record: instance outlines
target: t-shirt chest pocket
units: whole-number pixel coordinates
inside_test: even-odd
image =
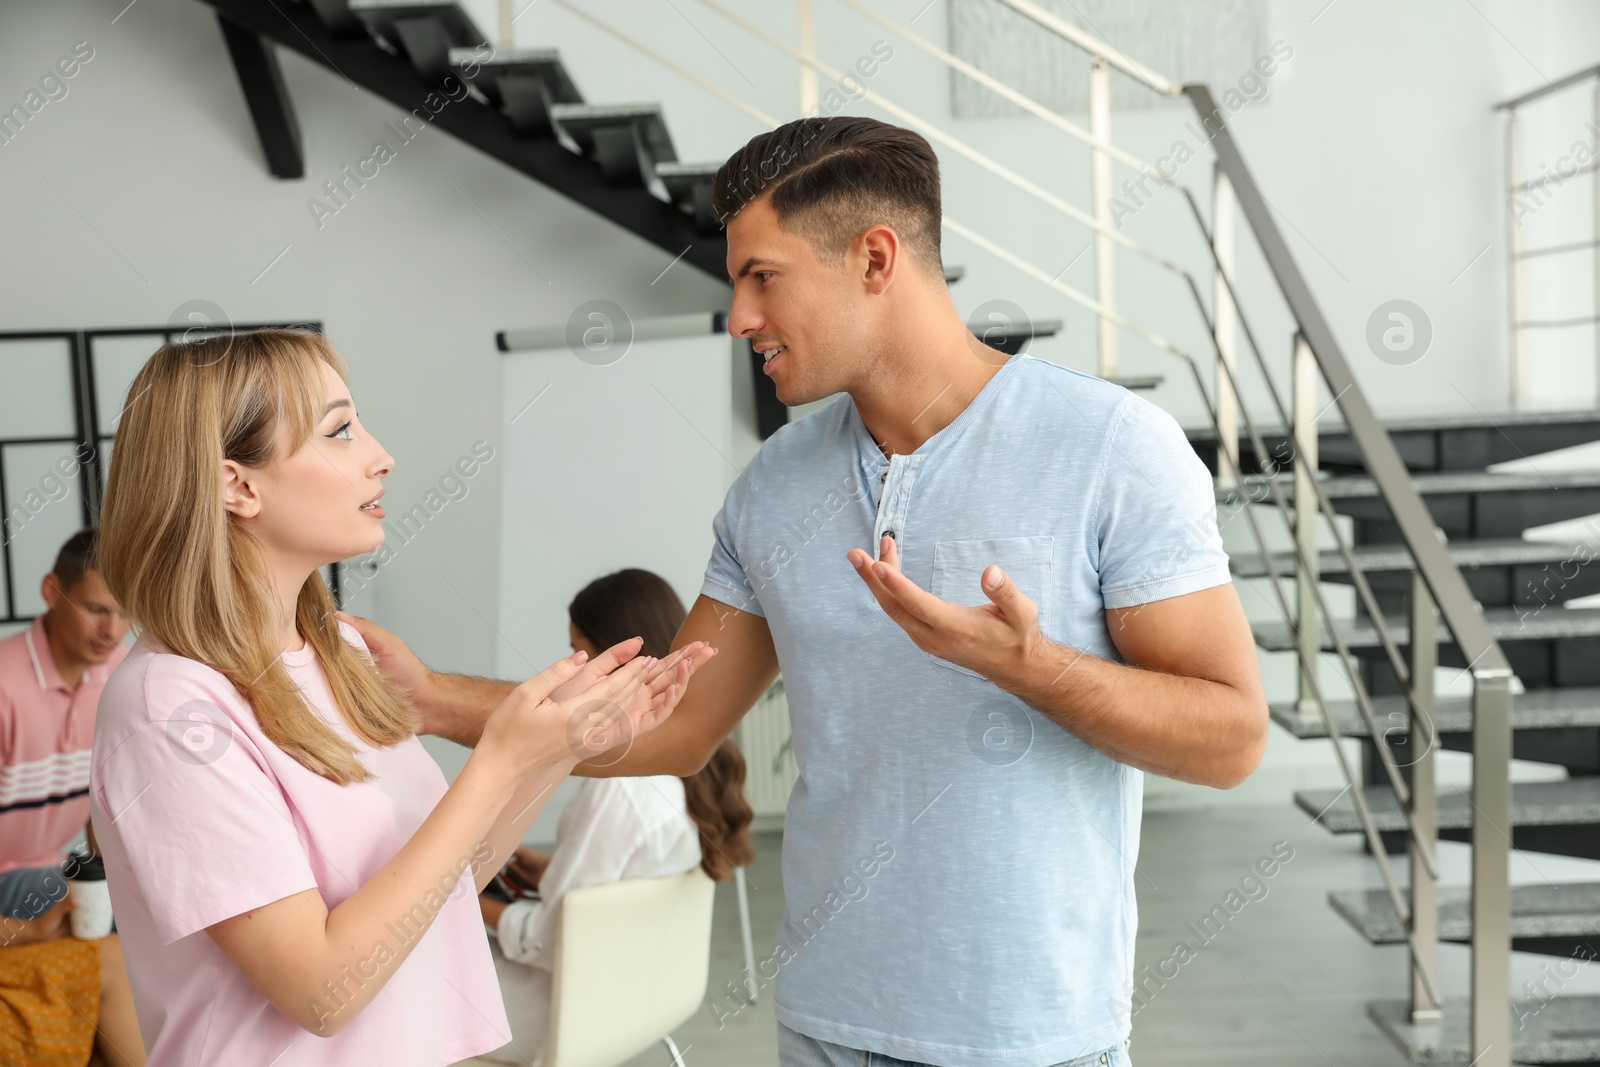
[[[966,606],[980,606],[991,602],[980,584],[983,571],[990,565],[997,565],[1013,580],[1020,592],[1034,602],[1039,612],[1039,629],[1049,633],[1054,605],[1052,562],[1053,538],[1050,534],[986,539],[940,541],[935,543],[931,589],[933,595],[945,601]],[[976,677],[983,677],[977,672],[934,655],[933,661],[940,666]]]

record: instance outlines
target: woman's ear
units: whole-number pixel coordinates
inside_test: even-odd
[[[224,507],[231,513],[241,518],[252,518],[260,513],[261,499],[254,481],[255,472],[233,460],[224,460],[222,464],[222,490]]]

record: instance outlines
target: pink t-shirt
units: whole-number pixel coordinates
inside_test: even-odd
[[[325,987],[322,1004],[331,1013],[360,986],[383,972],[390,977],[375,999],[330,1039],[304,1030],[273,1006],[214,943],[206,926],[314,887],[331,911],[376,874],[412,835],[448,788],[441,770],[415,737],[383,750],[357,741],[336,711],[310,645],[281,657],[315,711],[352,743],[375,778],[343,787],[306,769],[265,737],[248,705],[223,675],[195,661],[155,650],[144,638],[113,673],[101,699],[92,755],[91,812],[151,1067],[353,1065],[440,1067],[500,1046],[511,1036],[469,868],[417,903],[438,916],[398,969],[391,960],[396,946],[416,938],[415,927],[397,926],[353,969]],[[346,641],[366,651],[358,632],[341,622]]]

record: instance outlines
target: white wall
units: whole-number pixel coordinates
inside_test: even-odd
[[[401,112],[324,69],[285,52],[282,62],[305,140],[308,181],[281,183],[268,175],[212,11],[190,0],[141,0],[111,24],[124,4],[6,5],[0,19],[0,97],[9,105],[78,40],[90,41],[95,55],[71,80],[66,98],[50,103],[0,153],[0,191],[6,206],[0,274],[0,322],[6,330],[161,324],[186,300],[209,299],[236,322],[317,318],[346,355],[362,420],[398,460],[385,499],[394,514],[423,499],[475,441],[502,442],[501,362],[493,340],[496,329],[565,318],[583,300],[607,297],[642,315],[717,308],[725,287],[680,264],[652,283],[673,258],[436,130],[424,131],[319,231],[305,203],[320,183],[367,154]],[[380,574],[354,604],[403,636],[435,668],[494,674],[499,662],[497,552],[501,467],[492,462]],[[552,458],[583,478],[607,478],[577,450]],[[461,750],[429,741],[451,773]],[[565,604],[540,604],[527,610],[560,614]]]
[[[349,357],[363,418],[400,462],[388,485],[394,513],[420,499],[480,438],[499,448],[505,433],[495,329],[562,321],[584,300],[610,298],[636,317],[723,306],[726,287],[680,263],[655,280],[673,258],[434,130],[422,134],[319,231],[305,202],[323,180],[367,154],[398,112],[329,71],[285,53],[283,63],[305,138],[309,180],[285,183],[268,177],[210,8],[188,0],[95,0],[72,5],[7,5],[0,21],[0,102],[8,106],[77,41],[90,41],[96,55],[0,155],[6,219],[0,269],[0,325],[7,329],[162,324],[186,300],[209,299],[236,321],[318,318]],[[1243,149],[1362,384],[1380,412],[1504,408],[1507,397],[1500,124],[1489,105],[1594,60],[1598,13],[1577,2],[1384,5],[1376,0],[1274,3],[1270,36],[1294,47],[1263,101],[1233,119]],[[492,621],[506,617],[495,557],[503,466],[490,462],[357,601],[439,668],[493,674],[509,654]],[[579,85],[593,101],[662,100],[683,159],[722,159],[762,125],[548,3],[522,7],[518,44],[560,46]],[[784,120],[797,113],[794,62],[695,4],[598,0],[589,6],[742,99]],[[947,74],[901,41],[871,85],[1077,204],[1088,202],[1085,154],[1032,119],[950,120]],[[1087,243],[1084,230],[945,151],[946,210],[1052,272],[1068,265]],[[952,293],[964,314],[997,297],[1069,323],[1063,336],[1038,341],[1034,353],[1085,370],[1094,365],[1088,317],[1066,301],[951,235],[945,257],[970,271]],[[1121,305],[1156,331],[1199,353],[1203,334],[1181,287],[1122,253]],[[1364,325],[1377,304],[1400,296],[1424,306],[1436,331],[1431,353],[1411,367],[1387,367],[1365,350]],[[1328,754],[1275,733],[1263,772],[1235,794],[1178,792],[1182,803],[1248,798],[1281,803],[1291,782],[1333,779]],[[1126,231],[1200,272],[1206,260],[1174,197],[1162,197],[1128,221]],[[832,0],[818,2],[822,59],[845,67],[888,35]],[[1123,339],[1123,371],[1168,374],[1157,399],[1188,424],[1200,420],[1200,404],[1181,367],[1136,341]],[[1117,141],[1150,159],[1167,151],[1188,113],[1178,109],[1115,115]],[[1248,247],[1239,268],[1261,336],[1280,370],[1289,327]],[[565,652],[561,600],[509,607],[538,621],[540,637],[522,653],[546,663]],[[1550,404],[1586,401],[1593,378],[1585,355],[1567,353],[1539,396]],[[793,39],[793,4],[729,0],[786,39]],[[709,511],[699,506],[652,518],[654,525],[701,532],[709,552]],[[613,476],[577,447],[553,459],[596,484]],[[616,422],[622,450],[655,446],[623,413]],[[1180,172],[1206,204],[1210,165],[1197,158]],[[943,42],[944,6],[936,0],[915,29]],[[873,6],[904,24],[925,0],[895,0]],[[1089,290],[1093,257],[1084,255],[1061,278]],[[481,26],[495,26],[490,0],[471,0]],[[1245,591],[1252,615],[1268,610],[1265,597]],[[451,773],[461,752],[433,746]],[[1279,697],[1283,664],[1268,664]]]

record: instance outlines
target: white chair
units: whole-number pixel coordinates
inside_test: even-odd
[[[690,1018],[702,1005],[708,984],[714,884],[699,867],[685,874],[660,878],[630,879],[568,892],[561,900],[552,970],[552,997],[544,1067],[617,1067],[660,1041],[669,1049],[677,1067],[685,1064],[669,1032]]]

